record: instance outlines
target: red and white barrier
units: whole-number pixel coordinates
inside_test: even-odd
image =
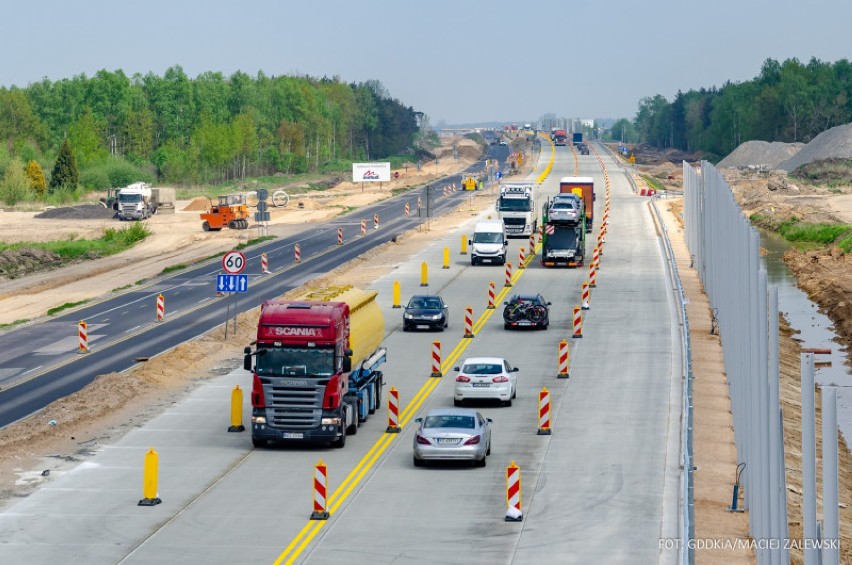
[[[301,257],[300,244],[296,243],[294,246],[294,262],[298,263],[301,259]]]
[[[422,208],[422,200],[420,195],[418,195],[417,200],[417,206],[418,210]]]
[[[366,220],[362,218],[360,228],[360,233],[362,236],[366,235]]]
[[[388,426],[386,432],[389,433],[398,433],[402,430],[399,424],[399,392],[393,387],[391,387],[388,393]]]
[[[529,241],[529,245],[530,255],[532,258],[535,254],[536,244],[536,235],[535,231],[532,231],[530,235]]]
[[[88,340],[88,334],[87,325],[85,321],[80,321],[78,324],[78,334],[79,342],[78,353],[89,353]]]
[[[505,521],[512,521],[517,522],[523,520],[523,515],[521,509],[522,500],[521,483],[521,471],[513,460],[510,465],[506,468],[506,491],[507,511],[505,517]]]
[[[337,232],[337,243],[338,245],[342,245],[344,241],[343,238],[343,229],[342,227],[338,227]]]
[[[579,306],[573,308],[573,338],[582,338],[582,318],[581,309]]]
[[[327,468],[320,458],[315,468],[313,482],[313,511],[310,517],[311,520],[327,520],[330,516],[327,505]]]
[[[261,255],[261,270],[263,274],[269,274],[268,265],[268,259],[267,255],[264,251]]]
[[[404,209],[404,213],[405,217],[409,217],[410,213],[410,206],[408,202],[406,202],[405,205]]]
[[[594,264],[590,267],[589,278],[589,287],[591,288],[595,288],[596,286],[596,280],[597,266],[598,265]]]
[[[544,386],[539,393],[538,412],[538,420],[539,422],[537,435],[551,435],[550,422],[550,411],[551,407],[550,398],[550,393]]]
[[[492,280],[489,284],[488,295],[488,304],[487,309],[495,309],[495,303],[496,285]]]
[[[158,294],[156,302],[156,322],[163,322],[164,320],[165,306],[164,297],[162,294]]]
[[[518,265],[519,265],[518,269],[525,269],[525,250],[523,246],[521,246],[519,252],[519,261]]]
[[[434,341],[432,344],[432,368],[431,377],[442,377],[441,343],[438,341]]]
[[[378,229],[379,227],[379,216],[377,212],[374,216],[373,221],[374,219],[374,229]]]
[[[592,261],[592,265],[596,265],[599,260],[599,255],[600,257],[599,250],[599,245],[596,244],[593,251]]]
[[[581,299],[582,297],[582,304],[581,308],[584,310],[590,310],[590,294],[589,285],[588,281],[584,281],[582,284]]]
[[[562,339],[559,344],[558,359],[558,371],[557,378],[569,378],[570,353],[567,340]]]
[[[443,189],[443,195],[444,197],[448,197],[449,195],[449,191],[447,186],[446,185]]]
[[[505,267],[505,282],[504,287],[512,287],[512,266],[510,262],[506,262]]]
[[[474,338],[473,329],[473,314],[472,307],[468,306],[465,311],[465,329],[464,338]]]

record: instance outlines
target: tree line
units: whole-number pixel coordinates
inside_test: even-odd
[[[92,78],[81,75],[56,81],[44,80],[23,87],[0,87],[0,153],[0,174],[15,159],[16,167],[36,161],[46,172],[52,169],[64,143],[68,145],[79,167],[79,182],[87,188],[104,188],[147,176],[163,182],[191,184],[216,183],[230,179],[285,173],[299,173],[346,169],[349,162],[402,154],[411,149],[424,115],[392,98],[380,82],[345,83],[338,78],[316,78],[297,76],[267,76],[261,72],[254,77],[238,71],[227,77],[219,72],[206,72],[192,79],[177,65],[160,76],[152,73],[128,76],[122,71],[98,71]],[[58,185],[49,182],[48,191]]]
[[[634,121],[620,120],[610,129],[611,139],[643,142],[659,148],[675,148],[687,151],[703,151],[711,161],[723,157],[743,142],[751,140],[790,142],[807,142],[825,129],[852,122],[852,63],[845,59],[831,63],[812,58],[806,65],[794,58],[781,61],[766,59],[758,76],[746,82],[727,82],[720,88],[713,87],[677,93],[671,102],[659,94],[641,99]]]

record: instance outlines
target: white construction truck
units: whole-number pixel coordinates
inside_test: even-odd
[[[537,225],[535,194],[535,185],[531,183],[503,183],[500,187],[500,195],[497,201],[496,206],[500,219],[504,221],[507,236],[528,236],[536,231]]]
[[[174,212],[175,193],[173,188],[151,188],[148,183],[137,182],[121,189],[118,194],[118,202],[117,215],[120,220],[145,220],[161,209],[168,212]]]

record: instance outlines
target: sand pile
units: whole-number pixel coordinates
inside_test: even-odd
[[[189,202],[181,211],[196,211],[200,212],[209,210],[210,206],[210,200],[205,197],[196,197]]]
[[[789,172],[804,164],[827,159],[852,159],[852,123],[832,128],[823,132],[818,135],[793,156],[780,164],[779,167]]]
[[[777,169],[782,162],[789,160],[796,155],[805,145],[801,143],[768,142],[757,140],[753,140],[741,144],[732,152],[718,163],[717,168],[760,166],[765,166],[770,169]]]

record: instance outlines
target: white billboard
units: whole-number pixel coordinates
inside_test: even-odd
[[[352,181],[356,183],[361,182],[389,182],[391,177],[390,172],[390,162],[374,162],[372,163],[353,163],[352,168]]]

